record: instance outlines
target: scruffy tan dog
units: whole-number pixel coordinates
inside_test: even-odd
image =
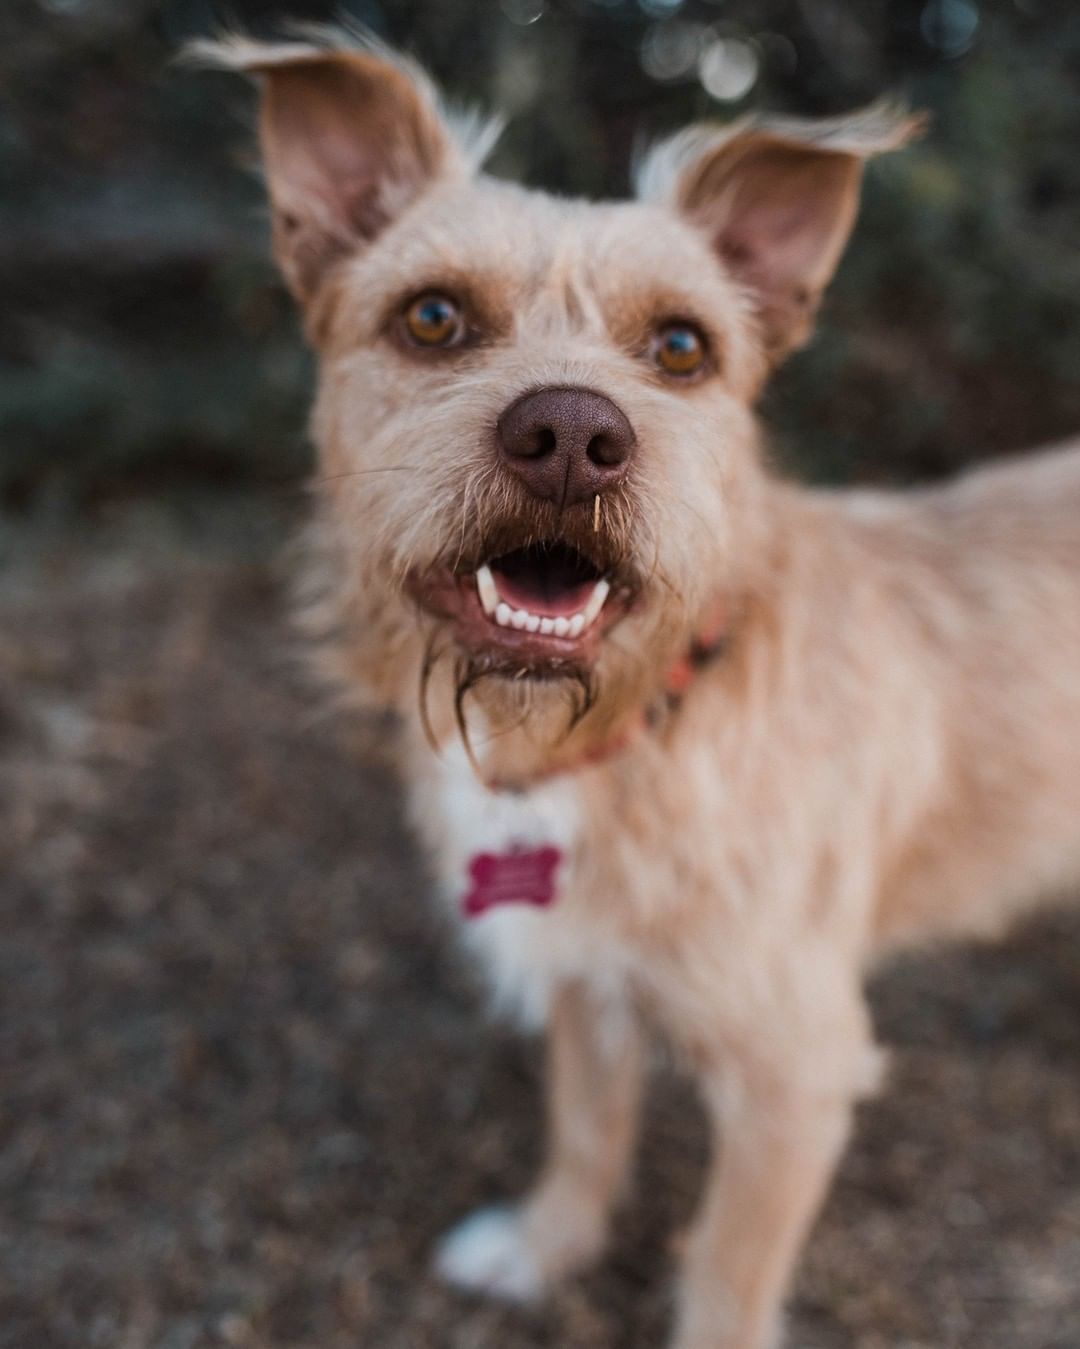
[[[598,1256],[632,1149],[644,1025],[661,1028],[698,1071],[718,1142],[701,1212],[686,1246],[673,1343],[679,1349],[760,1349],[777,1343],[784,1290],[850,1129],[853,1104],[879,1077],[861,984],[868,966],[906,942],[999,930],[1024,906],[1080,880],[1080,451],[975,473],[952,487],[903,495],[815,492],[774,480],[763,467],[752,406],[772,366],[803,340],[853,223],[864,160],[905,141],[915,124],[877,110],[846,121],[689,129],[643,163],[638,201],[606,205],[560,200],[480,175],[490,137],[479,123],[447,119],[422,74],[384,53],[312,43],[217,45],[216,60],[257,75],[276,255],[321,362],[314,428],[321,454],[316,605],[346,685],[399,714],[414,822],[431,847],[448,910],[490,971],[498,1001],[550,1026],[551,1145],[543,1177],[522,1204],[468,1219],[438,1251],[438,1270],[459,1286],[527,1299]]]

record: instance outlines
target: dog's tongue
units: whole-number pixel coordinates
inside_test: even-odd
[[[499,597],[513,607],[543,617],[571,617],[582,610],[593,592],[595,582],[580,583],[569,585],[545,584],[537,578],[530,578],[528,582],[521,578],[512,578],[495,569],[494,573]]]

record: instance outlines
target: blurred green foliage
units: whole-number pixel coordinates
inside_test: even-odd
[[[610,0],[228,0],[3,0],[0,28],[0,494],[13,503],[47,492],[76,500],[119,483],[148,486],[188,475],[266,483],[293,482],[309,462],[302,427],[311,371],[292,312],[267,262],[265,212],[248,163],[251,94],[226,76],[196,73],[171,63],[180,44],[228,22],[267,35],[289,18],[326,21],[346,14],[418,54],[454,95],[508,110],[512,120],[492,168],[561,191],[598,195],[626,191],[630,159],[641,138],[701,117],[724,119],[758,107],[813,115],[849,108],[889,91],[933,112],[932,132],[921,145],[872,169],[861,223],[812,345],[785,368],[766,400],[783,459],[819,480],[910,480],[1080,428],[1080,157],[1080,12],[1045,0]]]

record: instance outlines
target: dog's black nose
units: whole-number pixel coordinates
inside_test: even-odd
[[[551,387],[526,394],[513,403],[498,420],[498,439],[506,462],[534,496],[565,506],[585,502],[615,487],[623,480],[636,442],[630,422],[618,406],[605,396],[585,388]]]

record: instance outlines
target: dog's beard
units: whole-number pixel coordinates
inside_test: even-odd
[[[561,668],[557,678],[536,679],[484,654],[461,651],[444,633],[436,629],[428,637],[421,666],[418,695],[420,722],[429,743],[436,751],[441,747],[436,720],[432,715],[433,684],[439,685],[452,704],[453,729],[478,776],[486,776],[479,761],[473,731],[478,720],[483,726],[483,753],[496,742],[504,742],[500,761],[520,754],[522,773],[528,774],[529,766],[554,762],[600,700],[600,680],[596,671],[569,665]],[[473,727],[470,726],[470,704],[473,709]]]

